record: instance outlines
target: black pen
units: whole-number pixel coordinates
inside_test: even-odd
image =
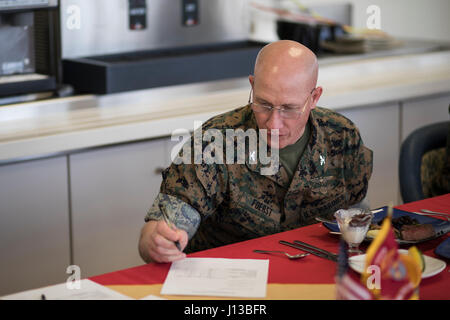
[[[176,229],[175,225],[171,222],[167,213],[165,210],[165,207],[160,203],[159,202],[159,207],[162,213],[163,218],[166,223],[170,228],[174,230]],[[181,248],[179,241],[175,241],[175,244],[178,250],[181,251],[182,251]]]

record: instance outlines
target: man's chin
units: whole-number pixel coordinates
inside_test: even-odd
[[[288,145],[287,144],[286,140],[283,136],[279,136],[273,137],[275,141],[275,143],[276,144],[272,145],[272,141],[271,136],[268,136],[267,139],[267,143],[269,147],[279,149],[281,149]],[[278,141],[278,145],[277,146],[276,141]]]

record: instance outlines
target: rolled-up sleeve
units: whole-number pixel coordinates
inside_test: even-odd
[[[178,228],[185,230],[188,234],[190,239],[193,237],[202,220],[215,213],[218,207],[223,200],[225,195],[226,185],[226,169],[225,165],[209,164],[173,164],[163,172],[163,181],[161,185],[160,192],[148,212],[145,219],[146,221],[163,219],[159,207],[160,204],[164,205],[172,220]]]

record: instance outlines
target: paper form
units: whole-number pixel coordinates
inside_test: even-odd
[[[1,297],[0,299],[9,300],[42,300],[44,294],[46,300],[130,300],[132,298],[87,279],[85,279],[80,281],[80,289],[69,289],[66,283],[21,292]]]
[[[266,296],[266,292],[268,277],[269,260],[251,259],[234,259],[212,258],[188,258],[173,262],[162,288],[161,294],[172,295],[224,296],[231,297],[251,297],[262,298]]]

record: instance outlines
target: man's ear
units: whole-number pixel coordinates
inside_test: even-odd
[[[249,75],[248,79],[249,77],[249,81],[252,87],[253,87],[254,81],[254,76],[253,75]]]
[[[323,88],[319,86],[320,87],[316,87],[312,95],[312,100],[311,108],[309,109],[314,109],[316,106],[322,94],[323,90]]]

